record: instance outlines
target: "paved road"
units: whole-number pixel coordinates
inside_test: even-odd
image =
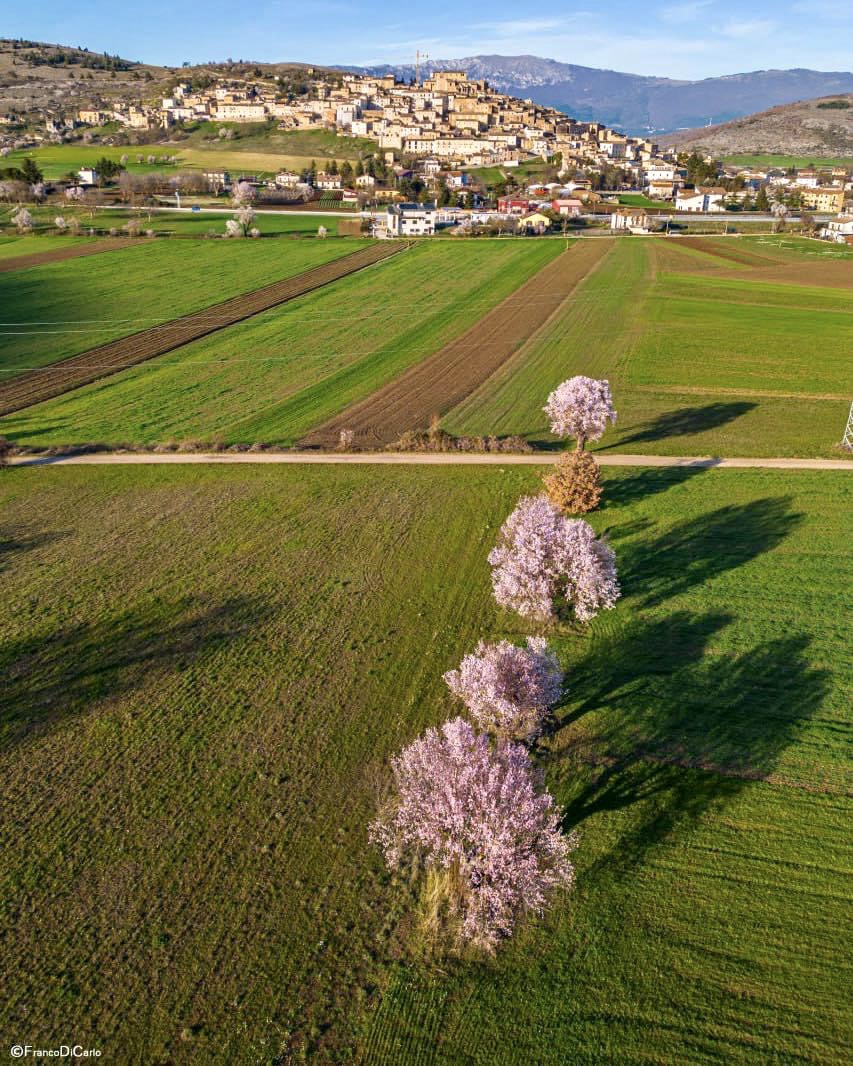
[[[407,453],[391,452],[337,453],[292,451],[256,453],[100,453],[71,456],[41,457],[20,457],[10,460],[16,466],[92,465],[259,464],[304,464],[315,465],[338,464],[363,465],[539,465],[556,462],[559,453],[514,454],[470,453]],[[601,466],[628,467],[723,468],[727,469],[762,468],[766,469],[853,470],[853,459],[675,457],[671,456],[593,453]]]

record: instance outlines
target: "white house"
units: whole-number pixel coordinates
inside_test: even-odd
[[[617,231],[645,233],[649,233],[649,216],[645,209],[637,207],[620,206],[611,214],[610,223],[610,230]]]
[[[401,203],[389,205],[386,210],[385,228],[389,236],[397,237],[404,236],[425,236],[435,234],[436,212],[432,204]]]
[[[339,175],[333,175],[325,173],[317,173],[315,181],[316,188],[327,190],[333,190],[340,189],[342,185],[341,179]]]
[[[645,181],[648,184],[654,181],[663,181],[674,182],[676,178],[676,164],[662,160],[650,160],[643,169]]]
[[[719,187],[705,187],[697,186],[696,188],[679,190],[676,196],[676,210],[681,212],[710,213],[724,212],[725,208],[723,203],[726,193],[724,189]]]
[[[99,177],[98,171],[93,168],[83,168],[78,171],[78,176],[80,184],[84,186],[92,186],[98,183]]]
[[[841,215],[837,218],[829,221],[825,226],[820,229],[818,234],[822,239],[841,244],[853,245],[853,216],[847,215]]]
[[[355,178],[355,185],[359,188],[365,188],[363,189],[372,188],[376,183],[375,178],[369,174],[362,174]]]

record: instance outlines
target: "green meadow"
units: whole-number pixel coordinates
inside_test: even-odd
[[[223,331],[94,384],[0,420],[0,433],[25,443],[42,444],[89,441],[137,443],[218,436],[228,442],[295,442],[310,428],[363,397],[464,330],[564,249],[560,242],[512,242],[472,241],[461,244],[423,242],[384,262]],[[355,242],[260,242],[254,242],[275,262],[283,247],[298,258],[304,248],[326,250],[359,247]],[[160,287],[159,281],[147,289],[151,299]],[[140,281],[140,300],[147,284]]]
[[[808,285],[809,271],[802,263],[816,243],[786,239],[793,251],[768,241],[738,242],[737,247],[763,255],[768,248],[776,262],[797,264],[796,284],[762,281],[761,267],[752,269],[697,250],[666,245],[667,269],[655,267],[657,243],[628,239],[617,241],[605,261],[586,278],[562,309],[512,360],[444,418],[445,427],[455,433],[520,433],[547,446],[552,442],[542,407],[549,391],[569,375],[582,374],[610,379],[619,420],[601,442],[605,450],[660,454],[818,456],[836,454],[849,405],[849,354],[853,345],[853,293],[846,289]],[[822,259],[834,262],[833,248],[819,246]],[[720,242],[722,252],[733,246]]]
[[[566,694],[537,755],[571,829],[580,833],[577,888],[541,920],[529,920],[492,961],[430,968],[407,954],[408,889],[389,878],[365,831],[388,784],[387,758],[424,729],[458,711],[440,677],[482,638],[522,638],[524,628],[492,602],[486,558],[500,524],[521,494],[537,490],[537,472],[528,468],[205,467],[15,467],[0,476],[1,577],[8,610],[0,647],[5,696],[0,724],[3,964],[2,1031],[40,1047],[71,1031],[103,1050],[104,1061],[548,1064],[618,1062],[844,1062],[853,1036],[846,993],[852,976],[843,944],[850,903],[849,705],[850,490],[844,472],[606,470],[604,504],[590,519],[616,550],[624,598],[584,629],[551,633],[567,672]]]
[[[0,281],[5,320],[0,327],[0,367],[5,375],[52,363],[117,338],[147,328],[292,275],[357,250],[361,243],[340,241],[159,241],[140,239],[138,244],[77,260],[71,259],[1,274]],[[29,238],[28,250],[51,250],[50,238]]]
[[[827,158],[764,153],[766,154],[749,154],[735,155],[724,157],[723,162],[732,165],[746,167],[774,167],[787,169],[792,168],[814,168],[819,169],[837,166],[853,169],[853,157],[849,156]]]
[[[255,124],[206,123],[186,139],[163,144],[114,146],[75,143],[59,145],[49,145],[11,152],[2,163],[4,167],[20,166],[27,156],[34,158],[48,180],[58,179],[95,163],[105,156],[116,162],[127,156],[126,169],[132,173],[159,173],[170,175],[182,170],[231,170],[236,175],[243,173],[270,174],[287,167],[306,168],[312,161],[353,159],[376,150],[376,143],[364,138],[337,137],[327,131],[279,131],[264,124],[258,129]],[[220,140],[217,135],[219,128],[230,128],[237,134],[233,140]],[[167,158],[176,157],[177,163],[165,163]],[[149,156],[155,157],[156,163],[148,163]],[[139,156],[143,157],[143,163],[136,162]]]

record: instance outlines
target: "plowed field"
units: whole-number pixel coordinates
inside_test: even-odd
[[[40,266],[58,261],[97,254],[108,251],[117,250],[131,245],[140,243],[139,239],[127,238],[112,238],[84,244],[71,244],[67,247],[4,259],[0,263],[0,273]]]
[[[23,374],[0,386],[0,414],[7,414],[40,402],[162,354],[318,288],[397,253],[405,246],[398,243],[385,243],[367,247],[347,256],[205,309],[97,347],[55,364]]]
[[[352,430],[358,440],[369,446],[391,443],[407,430],[423,428],[434,413],[444,413],[467,397],[533,336],[571,293],[579,282],[596,266],[613,246],[611,240],[581,242],[546,266],[463,334],[365,399],[351,406],[307,435],[302,443],[307,446],[324,446],[337,442],[342,429]]]

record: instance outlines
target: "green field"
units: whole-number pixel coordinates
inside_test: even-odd
[[[424,242],[385,262],[231,328],[92,385],[0,420],[0,433],[29,444],[70,443],[85,441],[137,443],[219,435],[228,442],[294,442],[313,426],[366,395],[467,328],[496,303],[563,250],[561,242]],[[275,256],[279,248],[349,248],[345,242],[265,242]],[[140,282],[139,299],[157,293],[160,283],[144,289]],[[163,242],[163,247],[180,248],[183,244]],[[30,349],[23,341],[19,359]]]
[[[844,1062],[853,1036],[846,994],[851,974],[843,944],[851,890],[845,718],[849,708],[850,493],[845,473],[642,470],[607,473],[605,506],[592,519],[616,549],[625,597],[584,632],[562,631],[555,639],[568,674],[567,697],[540,755],[549,783],[580,835],[577,890],[541,922],[527,924],[493,962],[429,972],[404,960],[406,905],[366,841],[366,826],[388,779],[387,756],[454,709],[440,676],[482,637],[522,636],[514,619],[493,607],[485,556],[518,495],[537,486],[532,469],[209,467],[12,469],[0,477],[4,598],[9,607],[0,645],[6,689],[2,725],[4,992],[0,1028],[13,1039],[47,1048],[67,1034],[103,1050],[104,1061],[484,1063]]]
[[[219,210],[171,211],[143,208],[101,208],[94,210],[56,205],[29,208],[34,224],[33,233],[26,238],[17,236],[10,219],[14,207],[0,208],[0,224],[10,227],[6,235],[0,235],[0,257],[6,255],[29,254],[12,249],[4,250],[10,242],[27,241],[28,251],[46,251],[53,247],[63,247],[69,242],[76,243],[80,239],[56,233],[55,218],[61,214],[67,222],[76,217],[83,233],[93,228],[99,235],[107,234],[112,227],[121,231],[130,219],[137,219],[143,232],[151,228],[157,234],[192,237],[224,236],[226,220],[232,217],[235,209],[222,199]],[[265,236],[316,236],[320,225],[324,225],[329,236],[337,235],[338,217],[330,215],[315,215],[310,212],[274,212],[256,212],[254,226]]]
[[[140,240],[137,245],[79,259],[73,259],[0,274],[6,321],[0,327],[0,366],[5,376],[48,364],[106,342],[149,327],[303,271],[362,247],[357,241],[199,241],[190,243]],[[36,238],[37,245],[49,247],[48,239]]]
[[[52,251],[62,248],[90,242],[86,238],[65,236],[58,236],[37,235],[39,236],[6,237],[0,236],[0,260],[9,260],[17,257]]]
[[[853,169],[853,156],[828,158],[774,154],[744,154],[724,157],[723,162],[732,165],[746,167],[808,168],[822,168],[840,166]]]
[[[101,229],[115,227],[121,229],[131,217],[138,217],[143,229],[152,229],[159,234],[192,237],[202,237],[212,233],[224,235],[226,219],[233,217],[233,211],[221,212],[198,211],[190,213],[104,210],[98,212],[95,220]],[[289,213],[256,213],[254,225],[265,236],[289,235],[308,237],[315,237],[321,225],[325,227],[329,236],[337,235],[338,217],[319,216],[308,213],[293,212]]]
[[[20,166],[26,156],[34,157],[48,180],[60,178],[85,166],[90,166],[105,156],[118,163],[123,155],[128,155],[127,170],[132,173],[153,173],[172,174],[181,169],[200,170],[230,170],[236,175],[246,173],[270,174],[285,168],[305,169],[313,159],[319,162],[325,159],[353,159],[376,150],[375,143],[363,138],[337,137],[327,131],[270,132],[266,124],[260,132],[252,124],[210,123],[183,141],[150,145],[108,146],[77,143],[45,146],[10,153],[2,163],[3,167]],[[240,136],[230,141],[204,139],[210,133],[216,133],[220,127],[233,128]],[[138,155],[161,158],[177,156],[178,164],[136,162]]]
[[[611,380],[619,421],[601,444],[605,449],[639,453],[715,455],[835,455],[850,402],[850,351],[853,344],[853,292],[843,289],[762,281],[760,268],[743,277],[745,267],[689,248],[665,247],[682,272],[655,268],[656,243],[620,239],[602,265],[585,280],[560,313],[515,358],[444,419],[445,428],[457,433],[519,433],[547,445],[551,440],[542,406],[549,391],[565,378],[580,373]],[[772,255],[783,266],[797,264],[797,279],[808,279],[808,268],[801,264],[811,249],[827,262],[836,260],[834,248],[786,238],[792,251],[770,242],[738,242],[737,248]],[[696,266],[705,273],[687,273]]]

